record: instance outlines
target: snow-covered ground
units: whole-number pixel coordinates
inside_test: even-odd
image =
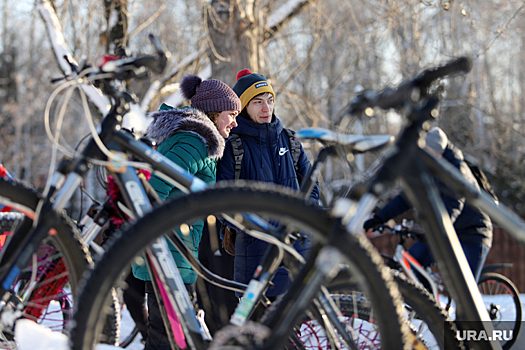
[[[21,320],[17,322],[15,330],[15,337],[18,341],[19,346],[18,350],[68,350],[67,343],[67,337],[60,333],[51,331],[51,329],[28,320]],[[128,334],[134,329],[134,324],[126,308],[122,312],[121,334]],[[133,350],[143,350],[145,345],[140,342],[141,338],[140,333],[126,349]],[[122,349],[117,347],[106,345],[99,345],[96,350],[109,350]],[[59,305],[55,305],[58,309]]]
[[[52,331],[47,327],[40,325],[28,320],[21,320],[17,322],[15,337],[18,341],[19,345],[19,350],[68,350],[67,343],[67,337],[60,333]],[[126,309],[122,314],[122,334],[128,334],[134,325]],[[141,337],[139,334],[133,342],[125,349],[134,350],[141,350],[145,347],[140,341]],[[522,331],[518,340],[512,349],[523,349],[525,342],[525,331]],[[119,348],[106,345],[99,345],[96,350],[114,350]],[[507,314],[504,320],[512,320],[513,315]],[[522,304],[525,304],[525,294],[521,295]],[[525,315],[525,306],[524,313]]]

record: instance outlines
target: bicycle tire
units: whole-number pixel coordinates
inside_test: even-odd
[[[134,322],[129,310],[125,310],[127,306],[124,301],[123,295],[123,291],[119,289],[116,289],[115,292],[118,302],[120,317],[121,321],[120,330],[120,336],[118,340],[118,347],[125,348],[129,346],[134,340],[140,332],[138,326]],[[143,300],[146,295],[142,295]],[[134,326],[129,327],[130,323]]]
[[[108,294],[133,258],[143,251],[151,242],[173,228],[197,218],[206,217],[210,214],[244,212],[256,213],[273,219],[278,218],[284,222],[311,233],[313,238],[324,241],[337,221],[330,217],[327,212],[311,205],[307,205],[294,191],[266,184],[241,182],[234,185],[228,184],[218,184],[212,189],[180,197],[164,204],[137,221],[134,225],[116,233],[108,243],[106,252],[96,264],[94,268],[87,271],[79,286],[78,302],[74,306],[74,322],[70,323],[69,333],[72,349],[77,350],[92,349],[96,341],[98,320],[103,318],[103,306]],[[348,235],[343,236],[346,243],[344,253],[355,264],[351,265],[360,272],[360,278],[370,283],[369,288],[373,290],[378,309],[378,320],[384,339],[390,340],[383,348],[401,349],[410,347],[407,343],[410,338],[409,330],[403,322],[401,298],[394,283],[382,264],[380,256],[365,237]],[[370,274],[364,273],[363,268],[376,269]],[[354,256],[345,253],[360,250]],[[378,277],[379,280],[369,281],[370,276]],[[354,259],[361,259],[356,264]],[[387,282],[380,278],[385,277]]]
[[[490,316],[493,321],[494,329],[512,331],[512,336],[510,340],[501,343],[503,350],[509,350],[513,346],[518,337],[521,330],[522,322],[522,305],[519,292],[517,288],[511,280],[505,276],[494,272],[488,272],[481,275],[478,284],[482,297],[486,305]],[[498,301],[498,305],[494,305],[494,297],[499,294]],[[507,319],[503,314],[508,314]]]
[[[450,319],[448,315],[437,303],[432,295],[421,285],[408,278],[405,274],[395,270],[391,270],[394,278],[397,283],[404,300],[407,305],[417,313],[411,317],[421,320],[429,329],[437,343],[435,346],[440,349],[465,349],[464,345],[457,337],[457,328],[454,322]],[[435,348],[433,344],[427,344],[428,347]],[[428,339],[424,334],[423,339]],[[416,322],[411,321],[412,325]]]
[[[65,216],[60,215],[59,220],[54,229],[56,234],[48,236],[39,247],[40,255],[43,250],[49,254],[37,263],[41,267],[45,267],[45,271],[51,275],[40,275],[37,285],[29,296],[24,299],[20,298],[23,291],[22,287],[27,285],[26,281],[31,277],[31,272],[26,270],[21,273],[17,282],[18,290],[13,299],[17,303],[24,302],[24,312],[23,317],[43,323],[62,332],[63,326],[59,320],[56,326],[49,323],[51,319],[55,319],[58,313],[62,314],[62,321],[67,322],[71,315],[70,300],[68,299],[76,288],[84,270],[92,263],[86,247],[81,240],[76,227],[72,221]],[[35,211],[39,202],[42,198],[38,191],[24,184],[0,177],[0,203],[10,206],[14,212],[4,213],[3,219],[8,220],[3,228],[13,234],[9,243],[12,246],[23,240],[30,227],[35,216]],[[0,330],[8,339],[12,340],[14,336],[12,329],[4,328]],[[49,300],[60,300],[60,310],[54,311],[55,306],[50,306]],[[14,226],[11,217],[16,217],[22,224]],[[63,289],[66,285],[65,278],[69,284],[67,289]],[[4,250],[3,255],[8,254]]]
[[[138,328],[136,325],[131,332],[122,340],[119,343],[119,347],[125,348],[129,346],[134,340],[137,336],[139,332]]]

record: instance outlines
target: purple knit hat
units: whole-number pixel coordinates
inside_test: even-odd
[[[198,109],[206,113],[214,112],[231,111],[229,110],[241,111],[241,101],[232,89],[222,81],[211,79],[203,81],[201,78],[195,75],[187,75],[182,80],[180,87],[183,97],[191,101],[191,107]]]

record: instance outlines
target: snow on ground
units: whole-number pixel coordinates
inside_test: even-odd
[[[68,350],[67,343],[67,337],[60,333],[51,331],[48,327],[40,325],[28,320],[19,320],[16,324],[15,333],[15,337],[18,341],[19,345],[19,350]],[[121,334],[128,334],[134,326],[134,324],[125,308],[122,313]],[[142,336],[138,335],[135,339],[126,349],[131,350],[143,350],[144,346],[140,341]],[[525,330],[522,330],[518,342],[512,347],[519,350],[525,342]],[[96,350],[113,350],[122,348],[105,345],[99,345]],[[524,315],[525,313],[525,294],[521,294],[521,299],[524,306]],[[511,320],[512,318],[505,317],[505,319]]]
[[[67,336],[58,332],[54,332],[48,327],[53,325],[44,326],[29,320],[20,320],[16,322],[15,333],[15,337],[18,341],[19,346],[18,350],[68,350],[67,341]],[[126,308],[122,312],[121,335],[132,333],[131,332],[135,326]],[[143,350],[145,345],[140,342],[142,336],[138,334],[133,341],[126,349],[129,350]],[[113,350],[122,348],[106,345],[98,345],[96,350]],[[60,306],[55,305],[57,309]]]

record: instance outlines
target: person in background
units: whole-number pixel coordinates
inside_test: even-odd
[[[237,81],[232,90],[241,98],[242,110],[238,119],[238,127],[231,131],[240,138],[244,152],[238,179],[261,181],[276,184],[300,190],[300,181],[310,170],[311,164],[301,144],[296,172],[292,155],[290,139],[282,123],[275,115],[275,94],[272,87],[265,76],[244,69],[237,73]],[[233,241],[235,246],[228,249],[235,252],[234,277],[235,281],[246,284],[250,281],[269,243],[254,238],[242,232],[236,233],[228,227],[224,234],[224,242]],[[232,136],[227,140],[224,155],[218,164],[217,173],[217,181],[236,179],[235,172],[236,163],[232,145]],[[265,292],[267,297],[275,297],[285,292],[290,283],[287,271],[281,267],[277,272],[273,280],[274,287]],[[296,241],[295,246],[299,252],[306,254],[311,244],[310,237],[306,237],[304,242]],[[310,196],[310,200],[317,204],[319,196],[319,191],[317,183]]]
[[[477,281],[492,243],[492,223],[488,215],[479,208],[465,204],[464,198],[459,198],[451,195],[451,191],[446,189],[444,185],[436,179],[444,204],[453,224],[472,272]],[[469,183],[478,186],[477,182],[469,167],[464,160],[462,152],[450,142],[444,131],[438,127],[434,127],[427,132],[425,140],[427,150],[437,157],[442,157],[457,168]],[[399,216],[412,208],[402,193],[393,199],[371,218],[364,223],[364,229],[370,237],[375,227]],[[431,266],[435,261],[427,244],[417,241],[410,247],[409,252],[419,263],[425,267]]]
[[[236,125],[236,118],[241,108],[240,100],[234,92],[223,82],[213,79],[203,81],[199,76],[189,75],[183,78],[180,87],[183,97],[191,101],[191,107],[186,107],[179,109],[163,104],[158,111],[151,114],[153,120],[147,129],[146,136],[154,140],[158,145],[157,151],[171,160],[193,175],[211,185],[216,182],[216,162],[223,154],[225,143],[225,139]],[[146,287],[148,307],[148,338],[146,343],[145,350],[159,350],[170,349],[170,345],[146,266],[134,264],[133,269],[134,277],[146,281]],[[178,268],[190,295],[194,296],[194,287],[197,277],[196,273],[172,244],[168,242]],[[178,229],[177,233],[197,258],[198,254],[197,248],[201,239],[204,224],[204,220],[198,220],[189,224],[190,230],[189,234],[183,235]],[[175,198],[182,193],[179,189],[157,176],[152,175],[149,182],[162,200]]]

